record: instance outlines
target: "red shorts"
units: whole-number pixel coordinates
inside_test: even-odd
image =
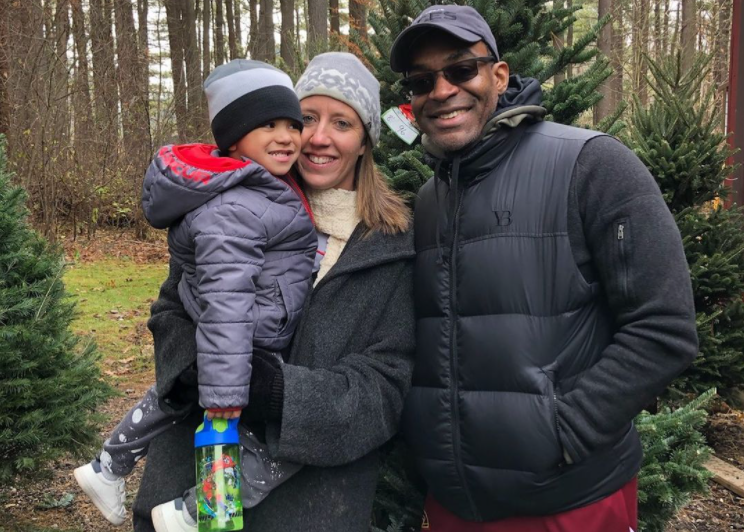
[[[630,532],[637,531],[637,479],[633,479],[618,491],[603,499],[590,505],[554,515],[537,517],[533,516],[515,517],[493,522],[480,523],[462,520],[451,513],[434,500],[431,496],[427,497],[425,505],[425,512],[421,530],[425,532]]]

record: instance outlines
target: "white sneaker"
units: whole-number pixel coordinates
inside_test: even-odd
[[[117,527],[125,522],[127,515],[124,505],[126,495],[124,478],[113,480],[106,479],[100,469],[99,463],[95,461],[74,470],[75,479],[81,488],[88,496],[107,520]]]
[[[190,514],[187,521],[185,509],[181,498],[172,501],[157,506],[152,509],[151,514],[154,528],[156,532],[193,532],[197,530],[197,525],[192,521]]]

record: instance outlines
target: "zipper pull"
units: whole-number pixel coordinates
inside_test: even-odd
[[[619,240],[623,240],[624,238],[624,225],[625,224],[621,223],[619,225],[618,223],[617,234],[617,239]]]

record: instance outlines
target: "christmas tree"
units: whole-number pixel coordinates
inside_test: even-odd
[[[70,323],[74,316],[74,306],[70,301],[61,279],[64,269],[61,253],[48,245],[26,222],[25,192],[11,184],[5,157],[4,140],[0,135],[0,396],[2,403],[0,414],[0,482],[34,472],[47,462],[65,452],[84,454],[97,439],[95,410],[111,393],[110,388],[100,380],[95,346],[91,343],[80,347],[79,338],[70,331]]]
[[[701,431],[707,416],[704,406],[715,396],[715,389],[711,389],[675,412],[666,407],[655,416],[644,412],[636,418],[635,425],[640,435],[644,451],[644,460],[638,480],[639,524],[641,532],[664,532],[667,523],[681,507],[687,503],[692,493],[706,491],[708,480],[712,475],[702,466],[710,455]]]
[[[607,59],[601,56],[593,45],[601,28],[608,20],[604,18],[571,46],[566,46],[559,52],[554,46],[554,38],[574,24],[579,6],[568,9],[548,7],[556,3],[545,0],[505,0],[497,3],[487,0],[467,0],[459,3],[472,6],[482,14],[496,37],[501,59],[508,63],[511,73],[538,79],[543,85],[543,103],[548,112],[547,119],[566,124],[572,124],[601,98],[596,88],[611,74]],[[365,60],[372,68],[381,84],[381,102],[383,111],[407,102],[408,98],[402,91],[400,76],[392,71],[389,64],[389,53],[396,36],[430,3],[425,0],[379,0],[379,10],[369,12],[369,22],[375,33],[367,41],[352,32],[352,40]],[[383,125],[382,139],[375,153],[375,161],[397,191],[413,195],[432,174],[431,169],[422,163],[424,152],[419,142],[409,146]],[[574,71],[580,72],[554,86],[550,85],[555,74],[565,71],[569,65],[581,65]],[[609,120],[604,126],[609,129],[615,121]]]
[[[715,104],[713,87],[703,90],[705,78],[709,78],[708,58],[700,57],[689,71],[683,71],[679,55],[660,63],[649,61],[651,76],[649,82],[654,94],[654,100],[647,109],[636,103],[626,141],[655,177],[680,229],[691,274],[697,318],[700,353],[693,365],[673,384],[672,393],[699,393],[716,386],[725,397],[727,390],[744,384],[744,305],[741,300],[744,289],[744,216],[739,208],[724,209],[721,200],[727,195],[723,180],[732,172],[726,161],[732,153],[720,128],[721,121],[719,107]]]

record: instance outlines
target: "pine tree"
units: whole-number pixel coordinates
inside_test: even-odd
[[[725,162],[732,152],[726,143],[726,136],[718,130],[720,119],[712,88],[703,90],[703,82],[710,75],[709,60],[700,56],[689,71],[682,70],[680,55],[658,63],[649,60],[651,76],[649,83],[655,99],[646,110],[636,101],[626,142],[631,146],[656,179],[680,229],[691,274],[696,309],[700,352],[693,365],[674,383],[672,390],[684,393],[698,393],[716,386],[724,396],[727,389],[739,386],[744,382],[744,305],[741,300],[744,289],[744,216],[739,208],[723,209],[721,200],[726,194],[724,180],[733,170]]]
[[[666,407],[655,416],[644,412],[636,418],[635,424],[640,436],[644,451],[644,460],[638,480],[638,487],[640,532],[663,532],[668,522],[680,508],[688,502],[692,493],[706,491],[708,479],[712,476],[703,466],[710,454],[701,431],[707,416],[704,408],[715,395],[715,389],[711,389],[675,412]]]
[[[484,16],[496,37],[501,58],[509,64],[511,72],[526,77],[534,77],[542,83],[544,94],[543,103],[548,111],[547,119],[566,124],[573,124],[583,112],[589,110],[601,97],[596,88],[611,74],[607,59],[599,55],[594,43],[600,29],[609,19],[601,20],[572,46],[567,46],[559,52],[553,47],[553,38],[574,24],[579,6],[568,9],[547,7],[553,3],[546,0],[506,0],[495,3],[490,0],[466,0],[460,3],[472,6]],[[407,102],[407,96],[403,94],[399,74],[394,73],[389,67],[389,53],[396,36],[430,3],[425,0],[379,0],[379,10],[369,12],[369,22],[375,32],[367,42],[352,33],[352,40],[381,83],[381,101],[383,111]],[[397,191],[412,194],[432,175],[431,169],[422,163],[424,152],[419,141],[410,147],[395,136],[387,127],[383,126],[382,138],[375,154],[375,161]],[[589,65],[583,72],[552,87],[549,83],[555,73],[565,70],[568,65]],[[615,125],[616,114],[604,126],[609,128]]]
[[[2,404],[0,411],[0,481],[34,472],[50,460],[65,452],[84,454],[97,439],[95,410],[112,392],[102,381],[96,364],[97,356],[94,344],[79,346],[79,338],[70,331],[70,323],[74,316],[74,306],[65,290],[62,280],[64,265],[60,252],[50,246],[27,225],[24,191],[11,184],[5,156],[4,139],[0,135],[0,397]]]

